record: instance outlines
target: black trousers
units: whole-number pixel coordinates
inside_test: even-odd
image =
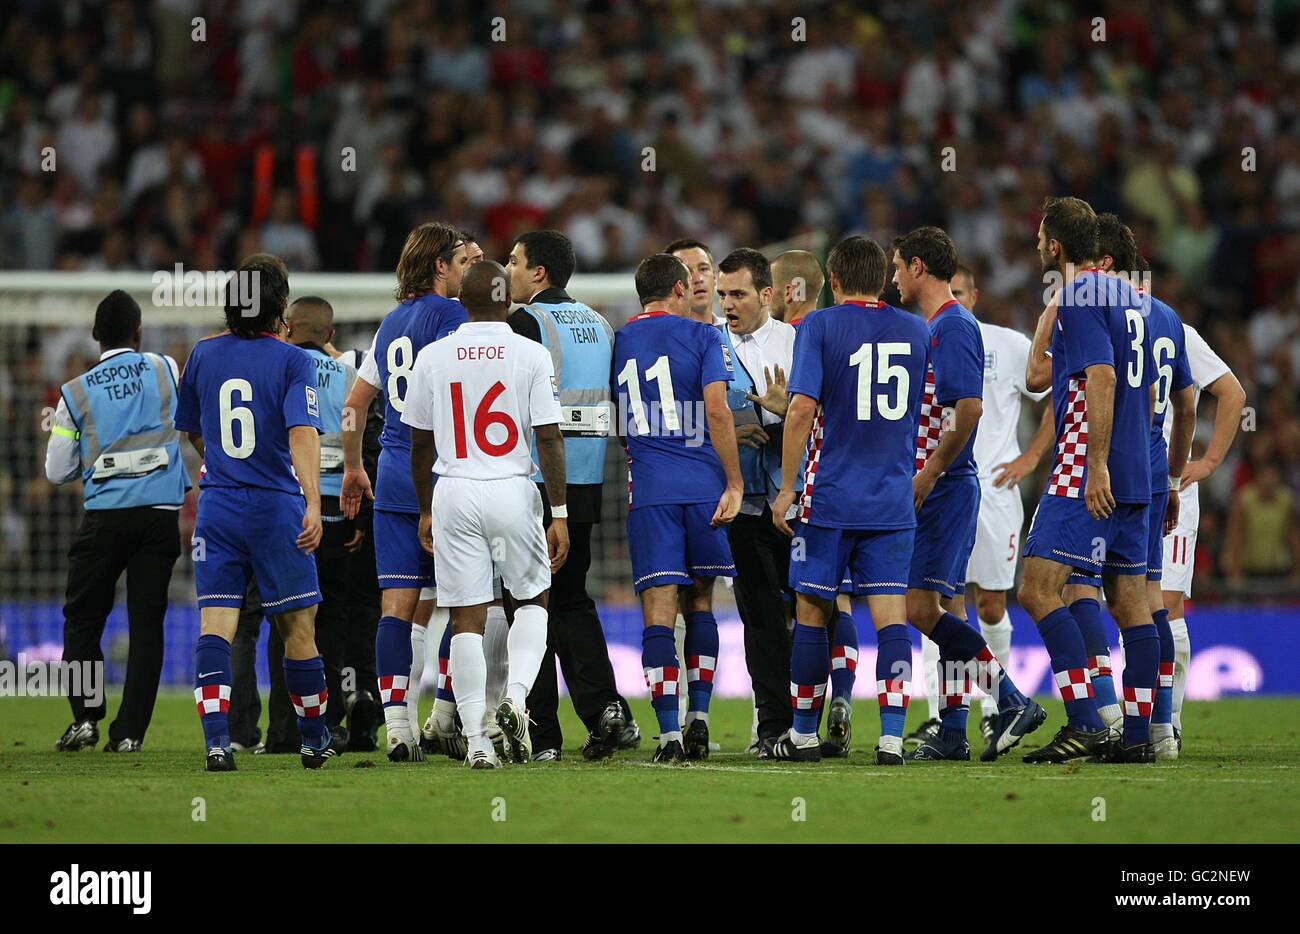
[[[562,735],[558,717],[558,686],[554,663],[557,656],[575,710],[589,730],[594,730],[605,707],[612,702],[620,702],[629,721],[632,715],[626,701],[617,691],[603,630],[594,602],[586,590],[586,578],[591,562],[591,539],[594,523],[570,521],[570,550],[566,562],[553,577],[548,600],[548,649],[528,698],[529,713],[535,724],[529,731],[534,749],[562,748]]]
[[[323,599],[317,606],[315,622],[315,641],[323,660],[329,697],[325,720],[332,730],[342,721],[345,707],[342,680],[347,622],[347,592],[350,579],[346,569],[350,556],[344,546],[352,534],[351,524],[346,522],[326,522],[321,543],[316,553],[318,579]],[[231,741],[253,746],[260,740],[259,720],[261,709],[255,672],[256,650],[263,614],[260,598],[255,582],[250,581],[232,649],[232,694],[229,715]],[[266,740],[267,752],[297,752],[300,746],[296,716],[289,698],[283,669],[284,643],[276,627],[272,625],[268,640],[268,663],[270,679],[269,718]]]
[[[373,530],[366,527],[359,550],[347,556],[345,575],[347,583],[344,612],[346,618],[343,656],[344,686],[345,692],[367,690],[378,699],[375,648],[378,622],[381,616],[381,592],[378,584]]]
[[[739,513],[727,530],[736,570],[734,596],[743,625],[746,663],[753,687],[758,716],[758,735],[760,739],[778,736],[793,725],[789,696],[791,647],[788,624],[789,615],[787,599],[791,541],[774,527],[770,510],[765,507],[762,517]]]
[[[177,511],[147,507],[87,511],[69,551],[70,562],[64,609],[64,661],[103,661],[101,637],[114,602],[117,580],[126,572],[129,645],[126,677],[119,711],[108,731],[109,742],[144,738],[152,716],[162,669],[164,650],[163,626],[167,607],[170,578],[181,549]],[[107,713],[102,697],[96,706],[88,705],[83,695],[69,696],[74,720],[89,719],[99,722]]]

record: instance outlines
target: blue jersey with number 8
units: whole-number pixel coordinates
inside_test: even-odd
[[[788,392],[812,397],[818,404],[809,443],[799,518],[814,526],[869,530],[908,529],[917,525],[912,494],[918,416],[929,361],[930,333],[926,323],[916,315],[881,302],[853,302],[822,309],[804,319],[797,332]]]

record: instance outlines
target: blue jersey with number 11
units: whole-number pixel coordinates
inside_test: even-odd
[[[804,318],[797,332],[788,392],[810,397],[818,403],[809,445],[799,518],[812,525],[845,529],[880,530],[915,528],[916,522],[912,493],[918,415],[929,362],[930,334],[926,323],[917,316],[884,303],[852,302],[826,308]]]

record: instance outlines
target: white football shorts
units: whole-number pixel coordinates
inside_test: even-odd
[[[1180,501],[1178,522],[1173,532],[1163,538],[1163,546],[1161,591],[1182,592],[1185,599],[1190,599],[1199,516],[1198,483],[1179,491]]]
[[[1020,550],[1024,520],[1024,509],[1019,488],[998,489],[989,480],[981,482],[981,495],[975,543],[968,564],[966,581],[988,591],[1008,591],[1014,588],[1017,562]]]

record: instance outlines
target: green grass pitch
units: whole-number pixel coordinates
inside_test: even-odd
[[[871,764],[877,724],[874,704],[858,702],[855,720],[858,736],[851,759],[812,765],[758,762],[743,752],[749,736],[750,710],[746,701],[716,701],[711,729],[724,751],[688,767],[650,766],[654,718],[646,699],[632,704],[645,733],[642,748],[601,763],[585,763],[577,752],[583,733],[564,699],[565,760],[477,773],[444,758],[422,763],[391,765],[380,753],[344,755],[316,773],[303,770],[296,756],[239,756],[236,774],[204,773],[199,726],[189,694],[163,693],[142,754],[56,753],[52,745],[70,719],[64,699],[0,698],[0,842],[453,842],[814,842],[1293,842],[1300,838],[1300,700],[1255,698],[1189,703],[1184,713],[1186,743],[1180,761],[1149,766],[1025,766],[1018,756],[1047,739],[1063,719],[1059,702],[1049,702],[1049,723],[998,763],[933,763],[886,769]],[[971,745],[981,749],[974,720]]]

